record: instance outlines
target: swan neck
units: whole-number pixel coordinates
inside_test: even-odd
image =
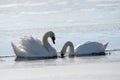
[[[69,47],[68,54],[69,57],[73,56],[74,52],[74,47],[72,42],[68,41],[67,44],[66,42],[61,51],[61,53],[63,56],[66,52],[68,47]]]
[[[48,41],[49,34],[47,32],[43,37],[43,38],[42,42],[44,47],[47,47],[45,46],[49,44]]]
[[[68,56],[70,57],[74,56],[74,47],[72,43],[69,45],[69,49]]]

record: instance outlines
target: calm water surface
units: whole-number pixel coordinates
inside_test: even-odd
[[[16,0],[12,1],[6,0],[2,0],[4,1],[0,1],[0,56],[15,56],[10,42],[14,42],[17,46],[19,42],[19,38],[25,35],[32,35],[42,40],[42,37],[46,31],[54,31],[56,35],[56,43],[57,44],[53,45],[50,39],[49,41],[54,48],[59,52],[66,41],[71,41],[75,44],[73,45],[76,46],[81,43],[83,42],[90,41],[96,41],[100,42],[104,44],[107,42],[109,42],[107,49],[108,50],[116,49],[120,49],[120,14],[119,16],[120,10],[120,1],[118,0],[113,0],[115,1],[109,0],[63,0],[50,0],[52,1],[47,0],[43,1],[44,0],[37,1],[39,0],[28,0],[26,1],[22,0],[20,1]],[[113,53],[111,55],[92,57],[84,57],[68,59],[42,60],[41,61],[37,60],[28,62],[29,61],[17,62],[15,61],[15,57],[1,58],[0,59],[0,63],[10,66],[14,65],[18,66],[20,64],[27,66],[25,63],[29,62],[27,63],[30,65],[34,64],[35,66],[42,65],[42,66],[47,65],[58,65],[70,63],[73,64],[77,64],[77,62],[84,63],[89,62],[89,58],[92,62],[92,60],[99,61],[108,62],[115,62],[113,61],[119,62],[120,57],[119,56],[119,51],[113,51],[109,53]],[[0,65],[1,68],[5,65]]]

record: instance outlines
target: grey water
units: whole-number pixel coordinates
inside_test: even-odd
[[[111,62],[120,62],[120,50],[119,52],[120,46],[120,14],[119,16],[120,10],[120,1],[118,0],[18,0],[1,0],[0,3],[0,57],[1,55],[0,62],[0,68],[4,68],[4,67],[8,68],[19,67],[35,67],[46,66],[53,65],[51,66],[59,65],[74,64],[89,63],[104,62],[102,63]],[[15,57],[3,57],[6,56],[15,56],[10,42],[14,42],[17,46],[19,43],[19,39],[25,35],[31,35],[38,38],[42,41],[42,37],[46,31],[54,31],[56,36],[56,44],[54,45],[52,44],[50,39],[49,41],[54,48],[59,52],[66,41],[72,41],[75,47],[78,44],[80,44],[87,41],[96,41],[100,42],[104,44],[108,42],[109,42],[108,46],[106,50],[112,50],[108,53],[112,53],[110,55],[89,57],[89,56],[85,57],[71,58],[60,59],[60,58],[56,59],[44,60],[26,61],[22,61],[20,62],[15,60]],[[117,51],[111,51],[115,49],[117,49]]]

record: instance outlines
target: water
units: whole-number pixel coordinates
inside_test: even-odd
[[[100,25],[102,24],[94,25],[89,25],[85,26],[87,25],[81,26],[72,26],[56,27],[48,28],[50,27],[44,28],[43,26],[43,29],[39,28],[40,27],[32,29],[31,28],[19,30],[20,29],[16,30],[11,30],[7,31],[1,30],[4,32],[0,34],[1,38],[1,41],[0,39],[1,45],[0,44],[1,50],[1,55],[0,53],[1,57],[2,55],[7,56],[14,55],[14,53],[11,46],[11,42],[13,42],[18,45],[19,41],[19,37],[20,38],[26,35],[33,35],[35,37],[40,38],[38,39],[42,40],[42,38],[45,32],[49,31],[51,30],[55,32],[56,36],[56,43],[54,46],[51,42],[51,40],[49,41],[53,47],[55,47],[58,52],[62,49],[63,46],[66,41],[72,41],[74,44],[74,46],[78,46],[76,45],[87,41],[96,41],[100,42],[104,44],[108,42],[109,42],[109,44],[107,48],[108,50],[111,49],[119,49],[120,46],[117,44],[120,44],[120,37],[119,28],[120,24],[116,23],[118,24],[108,24]]]
[[[15,0],[14,1],[8,0],[1,0],[0,3],[0,74],[0,78],[4,80],[19,80],[27,80],[25,79],[34,80],[45,79],[43,80],[52,79],[65,79],[63,80],[69,79],[73,79],[80,80],[78,79],[87,80],[102,80],[100,79],[107,80],[119,80],[120,78],[119,68],[120,66],[120,50],[119,52],[120,46],[120,14],[119,16],[120,10],[120,1],[118,0],[63,0],[19,0],[21,1]],[[46,31],[50,31],[50,30],[55,32],[56,36],[56,44],[54,45],[52,44],[50,39],[49,41],[55,49],[59,52],[66,41],[71,41],[74,43],[74,47],[83,42],[90,41],[96,41],[100,42],[104,44],[107,42],[109,42],[107,49],[107,50],[111,50],[110,55],[102,56],[93,56],[81,57],[69,58],[67,57],[63,59],[59,58],[55,59],[41,60],[22,60],[16,59],[16,58],[11,45],[11,42],[13,42],[17,45],[19,42],[19,38],[25,35],[32,35],[42,40],[42,37]],[[25,76],[26,73],[30,76],[29,77]],[[22,79],[19,75],[23,75]],[[118,49],[114,52],[113,49]],[[54,70],[54,75],[48,73],[53,73]],[[11,57],[6,57],[6,56],[10,56]],[[24,70],[24,74],[22,73]],[[33,70],[35,69],[36,71]]]

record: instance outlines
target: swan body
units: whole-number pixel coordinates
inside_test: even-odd
[[[92,42],[91,41],[78,45],[75,49],[75,53],[76,55],[79,54],[77,55],[82,54],[86,54],[97,53],[95,54],[100,53],[104,53],[106,48],[108,44],[107,42],[104,46],[102,43],[96,42]]]
[[[21,39],[20,44],[21,45],[17,46],[13,43],[11,41],[11,44],[13,48],[14,52],[18,58],[19,57],[32,58],[34,57],[35,59],[36,57],[41,58],[48,58],[57,57],[57,53],[55,49],[49,44],[48,39],[50,37],[55,45],[55,34],[51,31],[48,32],[44,34],[42,42],[38,39],[31,36],[25,36],[25,37]]]
[[[72,42],[69,41],[65,43],[61,51],[61,56],[64,56],[65,52],[66,54],[67,47],[69,47],[68,51],[68,55],[69,57],[74,56],[88,55],[90,55],[94,54],[99,55],[105,52],[106,46],[107,48],[108,43],[107,43],[104,45],[98,42],[90,42],[90,41],[77,46],[74,51],[74,46]]]

